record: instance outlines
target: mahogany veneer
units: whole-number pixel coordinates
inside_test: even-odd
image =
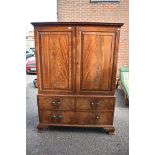
[[[113,125],[115,102],[115,98],[114,94],[115,92],[117,61],[120,27],[124,24],[120,23],[111,23],[65,22],[46,22],[38,23],[31,23],[34,27],[37,68],[38,90],[38,104],[39,122],[38,129],[42,129],[48,126],[64,126],[87,127],[103,127],[109,134],[113,134],[115,130]]]

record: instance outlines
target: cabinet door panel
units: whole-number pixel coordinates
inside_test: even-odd
[[[79,87],[77,90],[78,92],[83,93],[96,93],[100,92],[101,93],[108,92],[112,91],[112,85],[114,60],[115,50],[114,52],[115,46],[114,48],[115,42],[115,31],[111,32],[107,30],[107,32],[105,29],[97,28],[91,29],[91,31],[90,32],[88,27],[88,29],[80,27],[78,31],[78,37],[79,41],[77,46],[79,57],[78,59],[79,63],[78,72],[78,77],[77,79],[80,84],[79,83]]]
[[[39,32],[39,40],[40,44],[39,51],[39,55],[40,73],[39,71],[41,77],[40,82],[41,86],[39,87],[41,91],[52,92],[56,92],[56,93],[60,92],[69,93],[73,93],[75,88],[74,87],[74,81],[75,83],[74,76],[74,31],[68,30],[61,28],[61,31],[55,30],[54,28],[49,31],[48,30],[41,32]]]

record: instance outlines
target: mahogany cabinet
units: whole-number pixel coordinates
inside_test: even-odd
[[[88,127],[103,127],[109,134],[113,134],[115,130],[113,125],[115,104],[115,87],[117,64],[117,60],[119,40],[120,30],[122,23],[105,23],[71,22],[39,22],[31,24],[34,26],[36,55],[37,70],[38,88],[38,94],[37,98],[38,104],[39,122],[38,129],[42,129],[48,126],[65,126]]]

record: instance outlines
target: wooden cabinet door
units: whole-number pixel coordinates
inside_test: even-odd
[[[40,93],[44,92],[61,93],[71,94],[75,92],[75,74],[74,76],[75,71],[74,67],[75,63],[74,64],[75,55],[74,57],[75,37],[75,28],[73,27],[62,27],[64,26],[58,27],[47,27],[43,27],[39,26],[41,27],[36,27],[35,31],[36,43],[36,50],[37,66],[38,84],[38,88]]]
[[[118,35],[119,30],[115,28],[105,27],[99,27],[95,26],[97,27],[78,27],[77,30],[77,68],[76,91],[80,94],[91,94],[89,93],[96,94],[114,94],[115,85],[116,71],[117,52],[118,48],[117,46],[118,42]]]

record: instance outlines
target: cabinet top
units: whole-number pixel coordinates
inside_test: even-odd
[[[31,24],[34,26],[110,26],[119,27],[123,26],[124,23],[111,23],[97,22],[32,22]]]

